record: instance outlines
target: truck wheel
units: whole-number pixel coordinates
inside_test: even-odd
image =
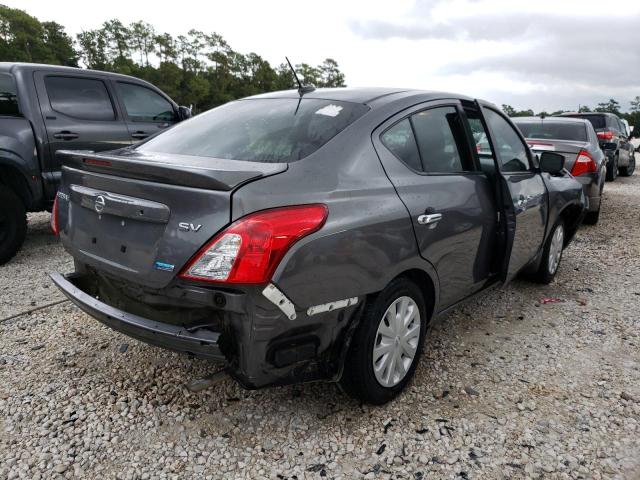
[[[549,284],[554,278],[561,262],[564,245],[565,232],[563,220],[559,220],[550,235],[545,245],[541,262],[538,270],[533,277],[538,283]]]
[[[618,172],[618,156],[616,153],[616,155],[612,161],[607,165],[606,180],[607,181],[613,181],[616,179]]]
[[[411,379],[419,361],[427,327],[427,312],[423,295],[416,284],[405,278],[398,278],[390,283],[376,298],[365,306],[346,359],[343,375],[340,381],[341,387],[350,395],[364,402],[377,405],[383,404],[391,400],[399,394]]]
[[[626,167],[620,167],[620,175],[623,176],[627,177],[633,175],[635,168],[636,161],[635,159],[635,155],[633,152],[629,160],[629,165]]]
[[[12,258],[19,250],[23,243],[26,236],[27,226],[25,206],[19,197],[13,191],[6,187],[0,186],[0,265],[4,264]]]

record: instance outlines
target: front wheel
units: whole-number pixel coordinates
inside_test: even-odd
[[[635,155],[633,152],[629,160],[629,165],[626,167],[620,167],[620,175],[623,176],[627,177],[633,175],[635,168],[636,161],[635,160]]]
[[[560,219],[549,236],[544,248],[542,260],[538,270],[533,277],[538,283],[549,284],[554,278],[561,262],[564,245],[565,232],[564,223]]]
[[[378,405],[386,403],[398,395],[412,378],[420,358],[428,322],[424,297],[416,284],[405,278],[399,278],[390,283],[375,299],[366,305],[361,317],[346,359],[343,375],[340,384],[347,393],[364,402]]]

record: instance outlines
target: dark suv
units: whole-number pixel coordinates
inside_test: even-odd
[[[157,133],[190,115],[189,109],[177,106],[167,95],[149,83],[133,77],[91,70],[38,64],[0,63],[0,221],[0,264],[9,261],[21,246],[26,234],[26,212],[47,210],[51,208],[60,178],[60,163],[55,154],[59,149],[73,149],[101,151],[127,146]]]
[[[613,182],[619,173],[623,176],[631,176],[635,169],[635,164],[634,147],[630,142],[629,134],[626,127],[616,114],[608,113],[593,113],[564,113],[559,116],[582,118],[589,120],[595,129],[599,142],[601,148],[605,153],[607,157],[607,170],[606,179]]]
[[[385,89],[307,89],[267,94],[230,103],[190,119],[140,145],[105,154],[64,152],[63,175],[52,222],[66,250],[75,258],[76,272],[65,277],[53,273],[54,281],[75,304],[110,327],[147,342],[224,363],[227,372],[248,388],[322,379],[338,381],[355,396],[373,403],[387,402],[401,391],[415,370],[430,320],[465,299],[526,270],[542,283],[552,281],[564,251],[583,218],[586,202],[581,185],[564,168],[564,156],[544,151],[539,162],[510,120],[493,105],[453,94]],[[479,151],[476,136],[486,139]]]

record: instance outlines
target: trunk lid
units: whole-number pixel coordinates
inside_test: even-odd
[[[76,259],[97,269],[139,285],[157,288],[165,287],[205,242],[231,222],[231,202],[233,191],[242,185],[260,178],[284,172],[288,166],[283,163],[263,163],[174,155],[140,154],[131,152],[103,154],[67,151],[59,153],[63,160],[62,181],[59,196],[59,214],[60,236],[65,247]]]
[[[526,140],[528,145],[535,153],[540,154],[545,151],[552,151],[560,154],[565,157],[565,169],[571,171],[577,158],[578,154],[582,149],[587,150],[589,146],[589,142],[562,140],[555,140],[543,139],[545,140],[527,138]]]

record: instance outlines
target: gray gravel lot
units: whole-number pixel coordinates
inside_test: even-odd
[[[472,479],[517,478],[640,478],[640,176],[607,183],[600,225],[583,228],[565,254],[557,280],[546,288],[520,281],[460,307],[433,330],[413,384],[398,400],[384,407],[359,406],[329,383],[245,391],[229,380],[200,394],[188,393],[185,382],[213,370],[207,363],[153,348],[111,331],[67,303],[45,307],[0,323],[0,478],[382,478],[449,478]],[[0,318],[6,318],[62,299],[45,275],[49,270],[71,271],[72,263],[48,231],[48,215],[30,216],[30,234],[22,254],[0,270]],[[545,297],[561,298],[563,302],[541,304]]]

